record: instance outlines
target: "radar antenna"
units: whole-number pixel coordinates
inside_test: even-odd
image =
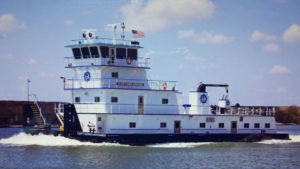
[[[122,35],[121,36],[123,42],[125,38],[124,29],[125,31],[125,25],[123,21],[121,24],[122,31]]]

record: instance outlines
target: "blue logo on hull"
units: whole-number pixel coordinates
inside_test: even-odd
[[[207,102],[207,96],[203,94],[200,96],[200,100],[202,104],[203,102],[203,104]]]
[[[90,72],[85,72],[84,75],[84,79],[85,81],[89,81],[91,77]]]

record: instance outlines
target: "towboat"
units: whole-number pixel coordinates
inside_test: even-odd
[[[177,89],[176,81],[153,80],[149,78],[148,73],[150,66],[150,58],[140,57],[138,52],[143,48],[137,40],[125,40],[124,30],[120,40],[115,38],[109,39],[102,38],[96,35],[96,31],[92,29],[83,30],[81,39],[72,40],[66,47],[72,51],[72,57],[66,57],[67,63],[65,68],[73,73],[73,77],[62,77],[65,91],[70,92],[72,99],[71,103],[60,103],[55,106],[55,113],[62,126],[60,132],[53,133],[84,141],[99,142],[108,142],[135,145],[141,145],[176,142],[214,142],[235,141],[239,142],[248,141],[257,141],[265,139],[289,139],[289,135],[284,133],[277,133],[274,115],[275,107],[247,106],[231,105],[228,94],[229,84],[213,84],[199,83],[194,90],[189,92],[189,104],[178,104],[183,96]],[[25,126],[30,123],[30,119],[35,118],[38,123],[37,132],[47,133],[46,122],[37,103],[33,105],[27,105],[24,122]],[[207,87],[220,87],[225,89],[224,95],[214,107],[210,102]]]

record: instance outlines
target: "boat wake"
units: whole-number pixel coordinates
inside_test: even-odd
[[[42,134],[36,135],[32,135],[24,133],[20,133],[18,134],[8,138],[0,139],[0,144],[11,146],[31,146],[35,145],[40,146],[108,146],[106,147],[115,146],[130,146],[116,143],[101,143],[83,142],[61,136],[46,135]]]
[[[278,139],[266,140],[258,142],[256,143],[265,144],[286,144],[295,143],[299,143],[300,141],[300,135],[290,135],[290,139],[292,140],[280,140]]]
[[[188,143],[169,143],[157,144],[149,145],[146,147],[157,148],[192,148],[201,146],[211,144],[211,142],[201,142],[197,143],[192,142]]]

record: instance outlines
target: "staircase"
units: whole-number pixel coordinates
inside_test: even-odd
[[[62,127],[63,125],[64,127],[64,104],[60,103],[56,104],[54,106],[54,113],[59,121]]]
[[[40,130],[41,129],[45,129],[45,125],[44,120],[40,112],[40,110],[37,105],[38,104],[34,104],[29,107],[31,107],[31,111],[32,111],[34,117],[35,117],[37,124]]]

